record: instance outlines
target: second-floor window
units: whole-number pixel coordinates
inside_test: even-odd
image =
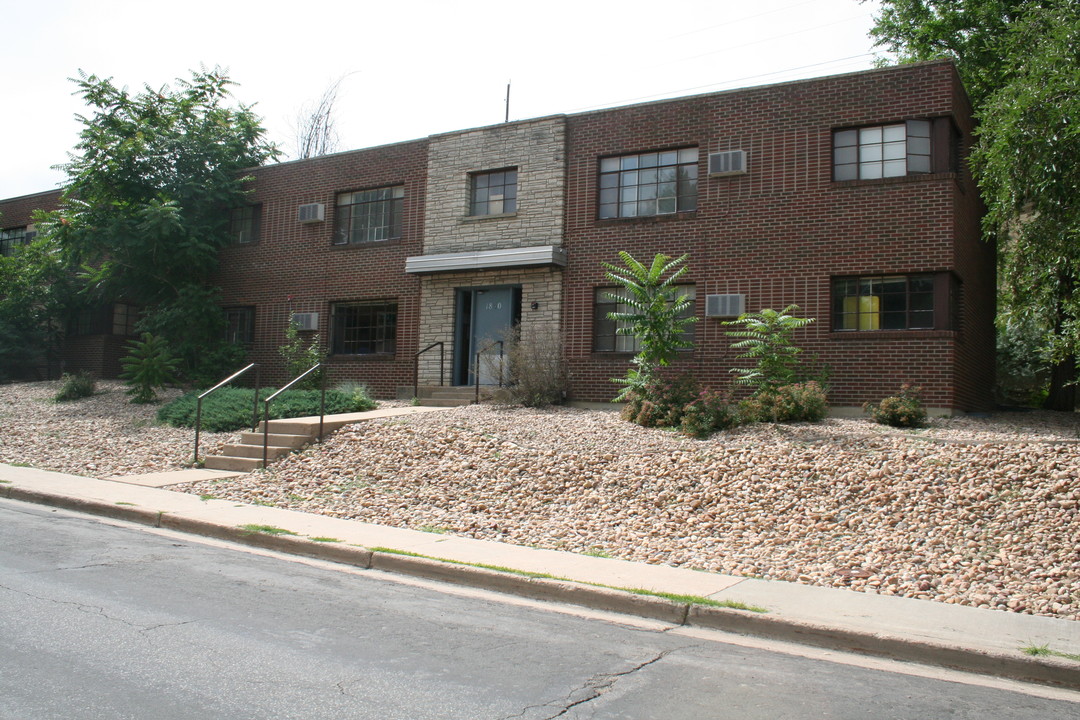
[[[600,160],[600,184],[599,215],[600,219],[650,216],[697,210],[698,148],[684,149],[604,158]]]
[[[0,256],[9,256],[13,255],[16,249],[26,243],[27,227],[16,227],[0,230]]]
[[[339,194],[336,203],[334,244],[339,245],[374,242],[398,239],[402,236],[402,223],[404,186],[394,186]]]
[[[250,205],[230,210],[229,223],[229,233],[232,240],[235,244],[250,244],[258,241],[259,233],[261,205]]]
[[[471,174],[470,216],[480,216],[513,213],[517,211],[517,168],[512,168],[501,170]]]
[[[931,130],[932,124],[930,120],[909,120],[902,123],[853,129],[836,130],[833,134],[833,180],[861,180],[894,177],[931,172]]]

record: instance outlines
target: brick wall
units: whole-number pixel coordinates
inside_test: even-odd
[[[284,366],[277,350],[282,343],[290,312],[319,312],[319,331],[300,333],[308,342],[317,336],[324,348],[329,344],[331,305],[336,302],[367,301],[397,302],[398,310],[396,354],[390,355],[337,355],[329,357],[330,382],[355,381],[367,383],[378,397],[393,397],[398,386],[412,384],[412,357],[417,349],[419,280],[404,273],[405,257],[421,253],[426,183],[427,141],[421,140],[254,169],[252,202],[262,204],[261,233],[256,243],[226,248],[221,255],[220,270],[214,281],[222,286],[223,305],[255,307],[255,339],[249,355],[270,371],[263,374],[271,383],[284,381]],[[404,185],[402,234],[400,239],[347,245],[332,245],[336,196],[343,192],[393,186]],[[326,222],[304,224],[297,222],[297,206],[310,203],[325,204]]]
[[[688,281],[697,287],[696,349],[680,360],[709,384],[727,387],[735,360],[722,324],[703,315],[706,293],[746,293],[748,312],[795,303],[816,323],[798,333],[799,344],[832,368],[832,403],[849,407],[893,393],[903,381],[923,385],[930,407],[984,409],[990,398],[986,333],[993,316],[992,252],[977,240],[978,212],[975,188],[966,170],[872,181],[832,182],[831,139],[835,128],[893,123],[912,118],[953,117],[967,143],[970,131],[967,108],[953,69],[948,63],[932,63],[720,93],[568,117],[566,308],[564,318],[575,400],[605,400],[614,394],[609,378],[624,373],[630,357],[592,351],[592,298],[595,287],[604,285],[601,261],[614,262],[620,249],[646,261],[659,251],[671,256],[690,253]],[[961,283],[960,328],[946,331],[832,332],[830,315],[830,284],[833,277],[851,275],[933,273],[955,272]],[[697,211],[657,217],[597,220],[598,157],[686,147],[700,147]],[[706,153],[732,149],[747,151],[748,173],[738,176],[709,178],[706,173]]]

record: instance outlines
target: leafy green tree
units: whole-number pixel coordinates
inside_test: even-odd
[[[608,317],[618,323],[617,334],[632,335],[640,340],[640,349],[633,359],[632,366],[625,377],[612,380],[624,386],[615,401],[622,401],[632,392],[641,392],[649,383],[657,369],[671,364],[679,350],[693,348],[693,343],[685,338],[686,328],[698,319],[688,312],[692,302],[677,290],[676,283],[689,271],[685,264],[688,254],[675,259],[658,253],[649,266],[643,265],[626,252],[620,252],[619,257],[625,267],[603,263],[606,278],[622,287],[625,292],[620,294],[608,293],[607,298],[627,307],[626,311],[608,313]]]
[[[1080,205],[1076,201],[1080,178],[1080,77],[1077,59],[1080,54],[1080,5],[1073,0],[883,0],[873,35],[902,61],[949,57],[955,60],[973,101],[979,126],[971,163],[988,211],[983,223],[986,237],[999,242],[999,328],[1034,327],[1041,329],[1039,345],[1029,350],[1050,367],[1050,386],[1045,407],[1071,411],[1076,407],[1077,357],[1080,351]]]
[[[138,94],[115,86],[111,80],[81,73],[75,85],[91,111],[78,117],[83,127],[69,163],[61,167],[69,174],[58,211],[43,215],[37,220],[42,233],[57,240],[71,260],[83,267],[88,287],[103,297],[120,298],[141,305],[146,315],[145,328],[155,327],[169,344],[183,345],[187,340],[177,335],[178,328],[199,336],[194,326],[206,324],[201,335],[209,336],[208,326],[220,321],[220,310],[190,314],[194,289],[206,288],[217,265],[218,250],[229,242],[228,209],[245,204],[245,170],[277,156],[277,150],[264,139],[264,131],[251,107],[231,104],[230,81],[222,70],[192,72],[192,76],[156,90],[146,85]],[[185,314],[183,324],[161,321],[161,314]],[[186,352],[188,371],[198,358]]]
[[[756,392],[773,391],[801,380],[799,355],[803,352],[794,342],[794,332],[814,322],[814,318],[801,318],[794,315],[799,309],[794,303],[780,311],[767,308],[758,313],[745,313],[733,321],[725,321],[723,325],[739,327],[743,329],[726,331],[727,336],[740,339],[730,347],[746,351],[736,357],[740,359],[750,359],[756,363],[753,367],[733,369],[736,384],[753,387]]]
[[[64,320],[75,301],[75,289],[72,276],[56,242],[40,235],[29,245],[17,248],[11,256],[0,256],[0,379],[21,374],[26,370],[57,351],[63,335]]]
[[[286,326],[285,333],[286,342],[277,349],[284,362],[288,380],[294,379],[318,364],[324,362],[328,356],[322,348],[320,336],[316,333],[306,345],[300,334],[291,312]],[[298,389],[316,389],[321,387],[325,366],[310,375],[294,387]]]

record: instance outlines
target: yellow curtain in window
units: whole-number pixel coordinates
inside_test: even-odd
[[[872,330],[880,329],[880,298],[876,296],[850,296],[844,298],[844,305],[845,329]]]

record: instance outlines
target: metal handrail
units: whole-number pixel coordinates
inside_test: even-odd
[[[475,398],[474,403],[479,403],[480,393],[480,360],[481,354],[488,351],[496,345],[499,346],[499,374],[498,386],[503,387],[503,370],[504,342],[500,340],[494,340],[478,350],[475,355],[474,377],[475,389]]]
[[[414,398],[418,397],[419,387],[418,379],[419,361],[419,356],[437,346],[440,348],[440,374],[439,385],[444,386],[445,364],[445,356],[444,347],[445,343],[442,341],[432,343],[414,354]]]
[[[264,400],[263,462],[263,467],[267,467],[268,457],[269,411],[270,403],[277,397],[313,372],[322,367],[322,363],[317,363]],[[321,398],[319,431],[317,441],[321,442],[323,434],[325,411],[327,373],[323,373],[321,379]]]
[[[222,387],[254,368],[256,369],[255,396],[253,407],[252,432],[256,429],[258,422],[258,395],[261,387],[259,367],[258,363],[252,363],[223,380],[213,387],[199,395],[197,399],[197,406],[193,463],[198,463],[198,454],[200,441],[202,406],[203,399]]]

